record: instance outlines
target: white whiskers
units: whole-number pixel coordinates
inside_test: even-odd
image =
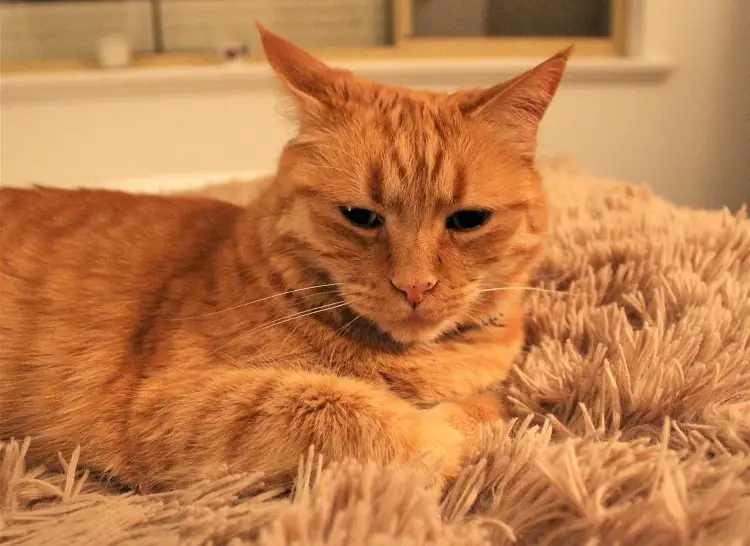
[[[211,312],[201,315],[186,317],[171,318],[166,320],[175,321],[201,319],[232,311],[252,305],[275,298],[284,296],[289,294],[329,287],[339,286],[343,283],[329,283],[286,291],[261,298],[248,302],[240,304],[227,308]],[[335,293],[338,291],[336,290],[331,290],[327,291],[314,293],[314,295],[319,295]]]
[[[347,305],[346,301],[341,301],[323,305],[312,309],[296,313],[286,317],[272,321],[254,328],[247,332],[247,334],[255,333],[277,325],[285,323],[295,319],[300,318],[343,307]]]
[[[255,334],[276,326],[305,317],[329,311],[343,307],[347,305],[347,301],[339,301],[312,308],[308,310],[302,311],[277,319],[259,325],[237,336],[218,347],[220,349],[230,343],[246,338],[251,335]]]
[[[505,287],[499,287],[483,289],[478,292],[482,293],[487,292],[510,291],[534,291],[548,293],[562,294],[566,293],[558,290],[546,289],[537,287],[519,286],[507,286]]]
[[[361,315],[356,315],[353,319],[349,321],[340,328],[336,333],[337,336],[342,334],[359,319],[363,316]]]

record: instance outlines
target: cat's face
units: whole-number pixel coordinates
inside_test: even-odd
[[[559,55],[526,75],[524,80],[484,91],[446,94],[419,93],[379,86],[326,67],[279,38],[265,32],[264,40],[269,60],[297,100],[301,132],[284,150],[279,168],[279,191],[287,205],[278,223],[281,232],[304,245],[307,260],[328,273],[353,311],[368,318],[399,342],[429,341],[463,324],[480,323],[498,316],[509,293],[494,289],[524,284],[537,258],[546,233],[546,201],[533,161],[536,127],[559,82],[567,55]]]

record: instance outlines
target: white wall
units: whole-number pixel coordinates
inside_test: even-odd
[[[746,0],[680,0],[678,9],[674,0],[642,0],[642,54],[645,59],[667,58],[675,68],[666,78],[592,78],[591,63],[576,61],[550,112],[541,133],[543,154],[571,154],[597,173],[650,184],[660,193],[680,203],[707,206],[730,205],[734,207],[750,199],[750,67],[746,55],[750,48],[750,3]],[[55,81],[50,77],[4,78],[0,119],[0,169],[3,184],[43,183],[67,186],[108,184],[117,179],[178,172],[247,170],[272,167],[289,130],[275,109],[275,92],[265,71],[252,74],[226,72],[203,81],[198,73],[176,71],[174,80],[163,74],[145,75],[141,74],[97,75]],[[407,79],[413,85],[447,89],[457,86],[486,84],[495,79],[490,73],[467,70],[413,72]],[[497,64],[500,79],[507,77],[509,68],[521,70],[522,63]],[[374,71],[388,81],[388,67],[381,65]]]
[[[680,203],[705,206],[738,205],[750,200],[750,7],[748,0],[644,0],[643,54],[663,55],[674,63],[674,71],[666,81],[657,84],[571,85],[560,94],[548,118],[542,135],[544,151],[570,153],[596,172],[638,182],[647,182],[660,193]]]

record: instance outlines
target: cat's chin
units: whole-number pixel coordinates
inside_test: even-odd
[[[416,320],[406,320],[395,322],[379,322],[379,327],[391,336],[395,341],[405,344],[410,344],[428,342],[436,340],[452,327],[452,322],[447,320],[436,321]]]

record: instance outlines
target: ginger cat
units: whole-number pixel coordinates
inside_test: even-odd
[[[300,132],[284,148],[275,180],[246,208],[202,198],[145,196],[106,191],[2,188],[0,195],[0,438],[33,436],[31,458],[49,463],[80,444],[82,461],[92,469],[142,489],[179,486],[223,468],[289,476],[311,443],[329,459],[349,457],[399,464],[422,456],[420,468],[438,467],[438,482],[456,473],[467,438],[481,422],[500,418],[500,401],[484,393],[505,377],[522,344],[523,320],[520,293],[493,288],[524,285],[539,256],[547,230],[547,204],[534,161],[538,125],[561,80],[570,50],[563,51],[512,81],[490,88],[449,94],[413,91],[376,84],[327,66],[289,42],[259,27],[268,61],[293,101]]]

